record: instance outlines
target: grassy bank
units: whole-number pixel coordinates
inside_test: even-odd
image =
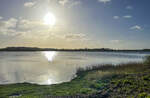
[[[142,63],[137,63],[121,64],[116,66],[112,65],[99,66],[95,66],[91,68],[87,68],[86,70],[82,69],[78,69],[77,74],[78,76],[70,82],[47,86],[45,85],[40,85],[25,83],[18,84],[0,85],[0,98],[6,98],[12,96],[21,96],[18,98],[39,98],[39,96],[43,98],[47,96],[73,96],[77,95],[81,97],[85,96],[93,98],[105,97],[114,97],[114,98],[118,97],[122,98],[125,97],[129,97],[129,98],[133,97],[146,98],[150,98],[150,57],[148,57],[146,61]]]

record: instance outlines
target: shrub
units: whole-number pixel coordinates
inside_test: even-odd
[[[143,92],[144,93],[140,93],[138,96],[138,98],[146,98],[147,97],[147,93]]]

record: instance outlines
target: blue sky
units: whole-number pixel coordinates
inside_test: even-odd
[[[149,19],[150,15],[149,8],[150,0],[0,0],[0,47],[15,46],[29,46],[36,47],[67,48],[103,48],[126,49],[137,49],[150,48],[149,44],[150,42],[150,23]],[[56,23],[53,25],[44,24],[44,18],[48,13],[52,13],[56,19]]]

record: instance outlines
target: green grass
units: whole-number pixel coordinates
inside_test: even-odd
[[[17,98],[43,98],[47,96],[68,96],[66,95],[72,96],[77,95],[82,96],[86,95],[87,96],[95,96],[95,98],[104,97],[109,97],[120,98],[125,97],[130,98],[134,97],[143,98],[150,98],[150,57],[147,57],[147,61],[146,59],[145,62],[141,63],[135,63],[121,64],[116,66],[110,65],[99,66],[95,66],[91,68],[83,69],[79,68],[77,72],[77,77],[71,81],[69,82],[59,84],[51,85],[39,85],[26,83],[16,84],[0,85],[0,98],[8,98],[9,96],[16,95],[21,95],[21,96]]]

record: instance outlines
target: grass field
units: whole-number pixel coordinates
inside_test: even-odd
[[[150,98],[150,57],[146,57],[148,58],[142,63],[135,63],[121,64],[116,66],[112,65],[96,66],[90,68],[84,69],[78,69],[76,78],[69,82],[59,84],[51,85],[39,85],[26,83],[14,84],[0,85],[0,98],[8,98],[12,97],[17,96],[17,98],[43,98],[47,96],[73,96],[77,95],[81,97],[86,96],[90,98],[98,98],[102,97],[109,98],[125,98],[123,97],[130,98],[134,97],[141,98]]]

